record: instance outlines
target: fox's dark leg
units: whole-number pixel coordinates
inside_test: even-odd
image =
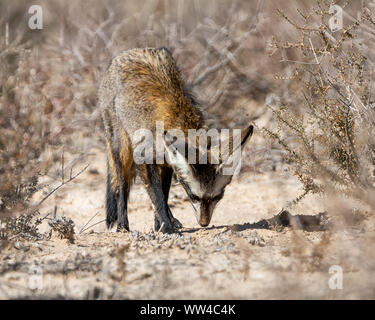
[[[178,229],[183,227],[181,223],[180,223],[178,219],[174,218],[168,204],[168,200],[171,183],[172,180],[173,170],[172,168],[166,167],[167,168],[163,169],[162,176],[162,186],[164,197],[168,210],[168,214],[171,221],[174,227]]]
[[[113,227],[114,223],[119,221],[120,214],[124,205],[123,196],[120,196],[121,193],[119,189],[119,177],[121,177],[121,168],[119,152],[120,152],[120,139],[113,125],[112,120],[113,120],[109,111],[112,106],[107,106],[102,113],[107,143],[107,177],[106,200],[106,219],[107,227],[109,228]]]
[[[114,224],[117,220],[117,207],[116,190],[113,190],[112,185],[112,180],[113,178],[111,174],[111,169],[109,166],[108,160],[107,162],[107,177],[106,198],[106,224],[108,229],[112,228]]]
[[[169,209],[164,196],[162,178],[159,168],[155,165],[142,165],[138,167],[141,177],[145,184],[148,193],[154,206],[155,210],[155,228],[157,232],[160,228],[163,233],[173,232],[174,228],[168,212]]]
[[[117,222],[118,222],[117,231],[121,231],[121,229],[125,229],[125,230],[129,231],[129,226],[127,210],[127,206],[129,190],[129,186],[128,186],[127,182],[124,182],[122,188],[119,188],[119,190],[118,213],[119,211]]]
[[[129,191],[130,187],[126,178],[123,173],[122,166],[120,159],[119,152],[114,152],[114,162],[116,170],[117,178],[118,191],[117,202],[117,231],[121,231],[121,229],[125,229],[129,232],[129,226],[127,214],[127,206]]]
[[[105,129],[107,144],[107,161],[108,165],[107,184],[106,198],[107,222],[107,227],[111,228],[117,219],[118,226],[117,230],[124,228],[129,231],[129,227],[127,215],[127,202],[129,190],[130,187],[126,178],[120,158],[121,140],[120,132],[116,130],[112,122],[112,119],[109,112],[106,109],[103,113],[103,120]]]

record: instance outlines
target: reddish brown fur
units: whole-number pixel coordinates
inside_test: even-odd
[[[194,105],[189,97],[184,94],[183,80],[174,60],[168,51],[164,49],[158,49],[146,48],[127,51],[114,58],[102,80],[99,92],[100,102],[102,108],[105,127],[108,146],[114,143],[109,132],[111,126],[117,132],[124,130],[121,134],[121,159],[124,176],[134,178],[134,169],[132,155],[132,148],[129,136],[136,130],[142,128],[154,130],[156,121],[163,121],[165,130],[174,129],[181,129],[187,136],[187,130],[205,127],[202,114],[198,107]],[[112,180],[112,185],[115,191],[117,184],[116,173],[113,163],[112,149],[108,147],[108,157]],[[117,105],[123,108],[115,108],[112,103],[116,95],[116,87],[126,92],[126,99]],[[119,124],[118,115],[123,115],[133,124],[124,128]],[[109,120],[113,121],[111,125],[107,124]]]

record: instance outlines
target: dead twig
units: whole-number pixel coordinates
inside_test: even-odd
[[[95,223],[92,225],[80,231],[80,234],[97,225],[106,221],[106,219],[104,219],[100,221]]]
[[[81,229],[79,233],[80,234],[81,234],[87,225],[96,217],[99,212],[99,211],[95,213],[88,221]]]
[[[38,203],[36,207],[38,207],[54,193],[62,187],[68,183],[72,181],[85,171],[89,166],[89,164],[88,163],[85,167],[76,174],[74,175],[72,175],[72,167],[71,169],[69,179],[66,180],[61,182],[60,184],[51,191]]]

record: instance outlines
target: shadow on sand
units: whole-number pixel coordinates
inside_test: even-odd
[[[240,231],[262,229],[280,231],[287,227],[291,227],[295,230],[301,230],[310,232],[315,231],[324,231],[328,230],[330,226],[330,222],[325,212],[319,213],[315,215],[293,215],[286,210],[281,210],[280,212],[271,218],[267,219],[263,219],[257,222],[253,223],[235,224],[231,226],[227,225],[216,226],[212,226],[204,228],[193,228],[181,231],[184,233],[193,233],[203,229],[204,230],[213,230],[217,229],[228,228],[234,231]]]

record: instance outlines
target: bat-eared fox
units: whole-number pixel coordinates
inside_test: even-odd
[[[231,181],[233,174],[224,174],[224,155],[219,152],[218,161],[214,161],[211,152],[216,146],[207,142],[210,149],[206,152],[207,162],[189,163],[187,156],[174,147],[168,131],[178,129],[188,137],[189,130],[208,130],[203,113],[195,99],[185,86],[175,60],[166,48],[145,48],[125,51],[112,60],[101,81],[99,91],[99,100],[105,131],[107,147],[107,162],[106,217],[107,227],[111,228],[117,221],[117,230],[129,229],[127,206],[130,188],[138,173],[151,199],[155,211],[154,230],[168,233],[176,231],[183,226],[173,215],[168,205],[168,198],[173,172],[178,182],[183,186],[192,205],[199,225],[204,227],[209,224],[215,207],[224,194],[225,188]],[[147,163],[135,161],[134,154],[136,146],[133,138],[141,130],[147,130],[155,135],[157,122],[162,122],[165,130],[162,145],[168,161]],[[242,129],[238,146],[240,151],[253,133],[253,126],[249,125],[246,129]],[[235,149],[232,133],[229,144]],[[157,153],[152,149],[154,160]],[[182,144],[188,144],[188,138]],[[199,137],[195,140],[200,145]],[[226,155],[230,158],[233,152]],[[186,147],[191,150],[191,146]]]

